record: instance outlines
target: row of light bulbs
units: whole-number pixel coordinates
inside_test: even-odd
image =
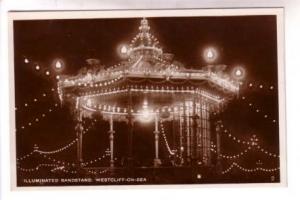
[[[15,108],[16,112],[17,111],[22,108],[24,107],[26,108],[30,108],[30,106],[32,106],[42,100],[42,98],[45,98],[49,96],[52,91],[52,93],[56,91],[55,90],[54,88],[51,88],[51,92],[43,92],[40,96],[40,98],[38,97],[33,98],[32,100],[26,102],[22,105],[20,105],[16,107]]]
[[[185,86],[187,87],[181,86],[182,87],[177,86],[173,86],[143,85],[131,84],[131,85],[112,88],[108,88],[99,90],[94,90],[87,92],[83,92],[79,93],[80,95],[85,97],[86,98],[91,97],[102,96],[121,93],[128,92],[128,89],[133,92],[141,92],[162,93],[188,93],[200,95],[204,97],[207,97],[207,99],[212,99],[216,101],[220,101],[221,100],[219,96],[215,95],[203,90],[196,87],[190,86]]]
[[[97,110],[101,112],[111,112],[114,114],[121,114],[128,113],[128,108],[121,107],[109,105],[110,104],[94,104],[90,101],[88,100],[82,107],[88,110]],[[183,106],[165,106],[161,108],[151,109],[150,108],[149,113],[161,113],[170,112],[176,113],[185,111],[184,110]],[[136,114],[142,113],[142,110],[137,110],[131,109],[130,112]],[[186,106],[187,108],[192,109],[192,107],[187,105]],[[191,113],[193,112],[188,112]],[[202,109],[204,109],[203,107]]]
[[[167,139],[165,132],[164,127],[162,120],[160,121],[161,131],[162,135],[167,149],[170,156],[171,154],[172,156],[176,154],[172,151],[168,142]]]
[[[23,131],[26,127],[30,127],[39,122],[44,118],[47,116],[47,112],[48,114],[52,112],[57,108],[58,108],[58,104],[56,103],[55,102],[54,106],[49,107],[47,110],[48,111],[43,113],[39,116],[41,117],[35,117],[34,120],[30,121],[25,125],[22,125],[21,128]]]
[[[38,152],[42,154],[54,154],[59,153],[66,150],[75,144],[76,144],[76,143],[78,140],[78,138],[75,138],[75,139],[71,141],[71,142],[64,146],[55,150],[50,151],[36,150]],[[83,130],[83,135],[87,133],[94,124],[94,122],[92,122],[90,127],[87,128]]]
[[[57,164],[72,167],[70,166],[75,167],[76,165],[76,164],[72,162],[70,162],[59,160],[56,159],[51,157],[47,154],[48,155],[37,152],[38,153],[43,157],[47,159],[53,163],[56,163]]]
[[[253,146],[257,145],[258,139],[256,136],[257,135],[252,135],[252,136],[249,141],[241,139],[235,136],[234,136],[230,133],[229,132],[227,129],[224,129],[222,133],[224,133],[229,138],[235,142],[241,144],[249,146],[249,145]]]
[[[90,164],[94,164],[94,163],[102,161],[102,160],[110,155],[109,153],[109,149],[107,149],[105,153],[102,153],[104,154],[92,160],[82,163],[83,166],[86,166]]]
[[[93,88],[105,87],[115,83],[118,81],[122,80],[123,76],[118,74],[117,72],[117,77],[113,79],[109,80],[102,78],[101,82],[97,83],[95,83],[91,80],[93,79],[88,77],[92,75],[87,75],[85,76],[89,78],[80,78],[71,80],[67,79],[66,79],[62,82],[58,83],[59,87],[64,86],[79,86]],[[109,77],[113,76],[112,75],[108,73],[110,75],[106,75]],[[116,73],[115,71],[114,73]]]
[[[228,136],[227,137],[231,139],[237,143],[244,144],[244,145],[256,147],[257,149],[266,155],[270,157],[277,158],[281,157],[278,154],[269,152],[269,151],[261,147],[258,143],[259,143],[259,139],[254,134],[250,139],[250,141],[240,140],[242,139],[237,139],[237,137],[231,135],[233,134],[229,133],[227,129],[226,129],[222,132],[224,133]],[[221,126],[222,127],[224,127],[223,123]]]
[[[40,72],[42,69],[41,65],[36,62],[30,61],[28,58],[24,58],[24,63],[27,64],[31,63],[32,62],[33,64],[34,70],[37,70],[35,71]],[[61,70],[61,69],[63,66],[62,61],[58,60],[56,61],[54,66],[56,70]],[[51,69],[50,71],[47,67],[43,72],[45,76],[50,77],[51,73]],[[56,74],[54,74],[56,79],[59,80],[61,78],[60,75]]]
[[[219,156],[224,159],[236,159],[241,157],[247,154],[248,151],[252,149],[251,148],[249,145],[249,147],[245,149],[239,153],[232,155],[220,154]],[[217,152],[214,148],[210,148],[210,149],[213,153],[217,153]]]
[[[94,170],[87,170],[90,174],[97,175],[104,174],[110,171],[108,170],[110,169],[105,169],[100,171]]]
[[[234,166],[235,167],[244,172],[251,173],[260,171],[268,173],[277,171],[281,168],[278,167],[274,168],[264,168],[260,167],[252,168],[251,169],[245,168],[241,166],[235,162],[233,162],[230,166],[230,167],[223,171],[222,170],[222,174],[226,174],[233,170]]]
[[[19,158],[17,158],[17,161],[21,161],[25,159],[30,157],[36,152],[40,154],[54,154],[59,153],[69,148],[73,145],[79,140],[77,138],[71,141],[71,142],[64,146],[55,150],[49,151],[47,151],[39,150],[39,147],[36,145],[35,144],[33,150],[29,153]],[[87,128],[84,131],[83,129],[83,134],[89,133],[88,132],[88,131],[94,124],[94,122],[92,122],[91,126]]]
[[[34,172],[39,170],[40,168],[45,167],[56,167],[59,165],[55,164],[38,164],[36,167],[32,168],[23,168],[18,165],[17,168],[19,170],[23,172]]]
[[[263,84],[255,84],[251,82],[251,83],[248,84],[248,87],[251,88],[257,87],[257,88],[261,89],[265,89],[274,90],[275,88],[273,85],[267,86]]]
[[[69,170],[64,166],[58,166],[52,169],[51,170],[52,173],[55,173],[57,171],[61,171],[65,173],[77,174],[79,172],[76,170]]]
[[[261,109],[257,108],[255,108],[253,103],[252,102],[248,102],[248,105],[251,110],[257,113],[262,113]],[[272,123],[276,123],[276,119],[273,119],[269,118],[271,117],[267,114],[263,114],[263,118],[268,119],[272,119],[271,120],[272,122]],[[244,96],[243,95],[242,100],[246,100],[246,97]]]

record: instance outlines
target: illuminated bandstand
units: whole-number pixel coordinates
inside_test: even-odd
[[[94,65],[93,69],[75,76],[69,76],[61,77],[58,83],[59,96],[62,102],[72,106],[77,123],[76,129],[77,139],[77,157],[79,165],[83,162],[82,142],[83,136],[83,126],[82,121],[85,116],[93,117],[95,113],[101,116],[101,120],[109,122],[109,145],[110,167],[115,167],[115,148],[114,141],[118,134],[115,124],[121,122],[126,122],[128,137],[128,151],[126,155],[129,165],[133,159],[133,143],[132,138],[136,123],[141,123],[153,124],[153,140],[154,146],[153,153],[153,167],[159,167],[162,163],[159,149],[160,139],[166,139],[159,125],[164,122],[171,122],[175,127],[172,131],[175,138],[173,149],[168,148],[170,155],[178,160],[177,165],[182,166],[197,163],[206,166],[210,166],[212,161],[211,148],[212,141],[217,145],[216,157],[220,156],[220,140],[218,123],[212,123],[211,118],[212,114],[219,114],[222,110],[222,106],[231,98],[238,95],[239,87],[238,81],[232,80],[218,66],[211,64],[205,68],[187,69],[173,59],[173,54],[164,53],[157,39],[151,34],[147,19],[143,18],[141,22],[138,33],[131,41],[129,45],[124,45],[119,48],[120,55],[123,59],[119,64],[106,68],[100,67],[95,60],[90,59],[89,63]],[[208,51],[207,56],[209,62],[215,56],[214,51]]]

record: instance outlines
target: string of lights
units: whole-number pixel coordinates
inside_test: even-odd
[[[110,113],[117,114],[127,114],[128,112],[128,108],[126,107],[121,107],[113,105],[107,104],[97,104],[88,99],[86,99],[86,101],[83,105],[82,103],[82,108],[83,108],[89,111],[112,112]],[[181,109],[183,105],[181,106],[177,105],[179,106],[165,106],[158,108],[149,110],[149,113],[153,114],[158,113],[162,113],[169,112],[178,113],[180,109]],[[131,113],[136,114],[138,114],[142,112],[143,111],[139,109],[133,110],[135,109],[131,109]],[[127,92],[127,90],[120,90],[118,91],[113,91],[116,92]],[[138,91],[134,89],[133,89],[132,91]],[[99,95],[94,95],[97,96]]]
[[[219,156],[224,159],[237,159],[242,157],[246,155],[252,148],[249,146],[249,147],[238,153],[233,155],[220,154]],[[217,153],[217,152],[214,148],[210,148],[210,149],[213,153]]]
[[[76,138],[75,139],[71,141],[71,142],[64,146],[60,148],[50,151],[37,150],[38,153],[43,154],[54,154],[59,153],[66,150],[75,144],[77,144],[75,143],[79,140]],[[84,130],[83,131],[83,135],[87,133],[94,124],[93,121],[90,126],[91,127],[89,127]]]
[[[200,95],[205,97],[216,102],[219,102],[223,100],[217,95],[212,94],[202,89],[197,88],[192,86],[170,86],[146,85],[130,84],[132,85],[123,86],[119,86],[108,88],[89,90],[86,92],[79,92],[80,96],[84,96],[86,100],[90,97],[103,96],[128,92],[128,88],[132,92],[148,92],[167,93],[188,93]],[[100,84],[94,84],[93,87],[97,87],[101,85]],[[90,84],[86,84],[87,86]]]
[[[50,151],[46,151],[38,150],[38,153],[43,154],[54,154],[59,153],[65,150],[66,150],[75,144],[77,144],[75,143],[79,140],[77,138],[71,141],[71,142],[64,146],[58,149]]]
[[[105,149],[107,150],[103,153],[104,154],[96,158],[89,161],[87,161],[81,164],[84,166],[86,166],[90,164],[95,164],[93,163],[99,162],[105,158],[109,156],[110,156],[110,152],[109,149]]]
[[[235,167],[244,172],[251,173],[260,171],[269,173],[272,172],[278,171],[280,169],[279,167],[273,168],[264,168],[260,167],[252,168],[246,168],[239,165],[238,163],[234,162],[225,170],[221,172],[223,173],[221,174],[226,174],[232,171],[234,167]]]
[[[231,139],[235,142],[239,144],[243,144],[248,146],[251,147],[251,146],[257,149],[266,155],[275,158],[279,158],[280,156],[279,154],[273,153],[267,150],[259,145],[259,140],[256,135],[252,135],[252,138],[251,136],[250,141],[246,141],[246,140],[239,139],[231,134],[227,129],[224,129],[223,132],[227,137]],[[222,128],[224,128],[224,126],[222,122],[221,127]]]
[[[251,111],[258,113],[256,114],[261,114],[262,118],[271,120],[271,122],[275,124],[276,123],[276,119],[272,119],[267,113],[263,113],[262,111],[263,110],[254,105],[255,104],[251,101],[246,101],[247,98],[244,96],[242,96],[243,103],[244,101],[247,104]]]
[[[72,162],[69,162],[60,160],[53,158],[48,155],[39,153],[41,156],[51,161],[53,162],[51,163],[55,163],[60,165],[69,166],[75,166],[76,164]]]
[[[17,161],[21,161],[32,156],[35,152],[33,149],[31,152],[27,154],[16,159]]]
[[[87,170],[88,172],[94,175],[98,175],[107,173],[108,171],[109,173],[109,169],[104,169],[106,170],[97,171],[99,170]]]
[[[176,154],[172,151],[168,142],[167,139],[164,128],[163,122],[161,119],[160,123],[162,136],[163,136],[164,142],[170,156],[171,155],[175,155]]]
[[[243,144],[241,145],[249,146],[249,145],[253,146],[257,145],[258,139],[256,136],[257,135],[252,135],[250,139],[248,140],[243,139],[239,138],[228,131],[228,129],[223,129],[222,133],[227,136],[227,137],[233,141],[238,144]],[[221,127],[224,127],[223,123],[222,125],[221,123]]]
[[[79,172],[76,170],[69,170],[65,168],[67,167],[63,166],[58,166],[52,169],[51,170],[52,173],[54,173],[58,171],[61,171],[65,173],[77,174]]]
[[[46,91],[41,94],[30,100],[27,100],[25,103],[21,104],[20,105],[15,107],[15,110],[18,111],[22,108],[30,108],[30,106],[33,106],[37,104],[39,102],[44,100],[42,99],[48,98],[50,95],[55,93],[56,92],[55,88],[51,88],[51,92],[46,92]]]
[[[51,67],[53,66],[41,67],[45,65],[38,64],[40,63],[32,60],[27,57],[24,57],[24,63],[27,65],[31,65],[31,69],[32,68],[37,72],[42,72],[43,70],[43,74],[47,77],[51,77]],[[64,64],[63,64],[62,60],[57,59],[55,62],[54,68],[55,72],[60,72],[63,67]],[[55,79],[59,80],[60,78],[60,76],[58,74],[54,74]]]
[[[32,127],[33,125],[38,123],[43,119],[49,114],[56,110],[58,108],[58,104],[56,103],[55,102],[54,106],[52,106],[48,107],[47,111],[44,112],[38,116],[34,117],[34,119],[26,123],[26,126],[25,124],[21,126],[21,129],[24,130],[25,128]]]
[[[23,172],[33,172],[37,171],[42,167],[54,167],[52,166],[56,167],[59,165],[55,164],[39,164],[35,167],[31,168],[23,168],[18,165],[17,168],[19,170]]]
[[[249,87],[247,88],[260,89],[265,89],[269,90],[274,91],[275,89],[274,85],[268,85],[260,83],[256,83],[250,82],[247,86]],[[257,82],[256,80],[255,82]]]

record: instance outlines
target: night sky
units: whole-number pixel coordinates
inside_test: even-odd
[[[75,75],[81,67],[85,66],[85,58],[97,58],[107,67],[120,61],[116,50],[118,45],[129,42],[136,35],[140,21],[139,17],[131,19],[47,20],[19,21],[14,22],[15,77],[17,145],[17,158],[31,151],[34,144],[38,144],[42,150],[51,150],[63,146],[75,138],[74,123],[67,107],[58,107],[51,113],[47,112],[49,107],[53,108],[55,103],[59,103],[56,92],[51,91],[51,87],[56,89],[56,74],[61,74]],[[224,123],[233,134],[239,137],[247,139],[253,134],[257,135],[263,146],[271,152],[278,153],[278,118],[277,67],[276,16],[241,16],[239,17],[196,17],[148,18],[151,31],[158,39],[163,48],[164,52],[173,53],[176,59],[188,68],[200,69],[206,65],[202,57],[202,50],[208,46],[215,46],[221,55],[216,63],[229,65],[226,72],[230,73],[234,66],[241,65],[246,68],[246,76],[241,89],[240,98],[232,100],[225,109],[223,117]],[[92,153],[84,156],[91,158],[101,153],[108,140],[106,133],[107,124],[99,125],[91,132],[92,141],[84,140],[84,151]],[[263,160],[264,166],[272,168],[278,166],[278,161],[274,161],[263,154],[254,153],[240,163],[250,168],[254,166],[257,159]],[[224,137],[223,144],[224,152],[231,153],[242,151],[232,146],[229,139]],[[47,113],[46,117],[33,125],[24,129],[20,128],[42,113]],[[54,71],[53,62],[57,59],[63,59],[65,68],[60,72]],[[61,155],[73,160],[75,155],[75,148],[68,152]],[[45,76],[45,70],[50,70],[51,76]],[[40,71],[35,70],[36,63],[41,67]],[[24,57],[30,59],[28,64],[24,63]],[[259,113],[257,113],[254,107],[259,108]],[[43,97],[42,93],[47,93],[47,97]],[[264,119],[264,114],[268,114],[268,118]],[[270,90],[270,86],[274,86],[274,90]],[[248,106],[250,101],[254,106]],[[139,139],[143,141],[148,141],[144,138]],[[27,102],[29,106],[23,106]],[[263,84],[263,88],[258,87]],[[275,119],[275,124],[271,121]],[[34,102],[35,97],[38,101]]]

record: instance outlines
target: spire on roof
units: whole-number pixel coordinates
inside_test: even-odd
[[[150,27],[148,24],[148,20],[145,18],[144,17],[141,21],[141,23],[139,29],[142,33],[149,33]]]

